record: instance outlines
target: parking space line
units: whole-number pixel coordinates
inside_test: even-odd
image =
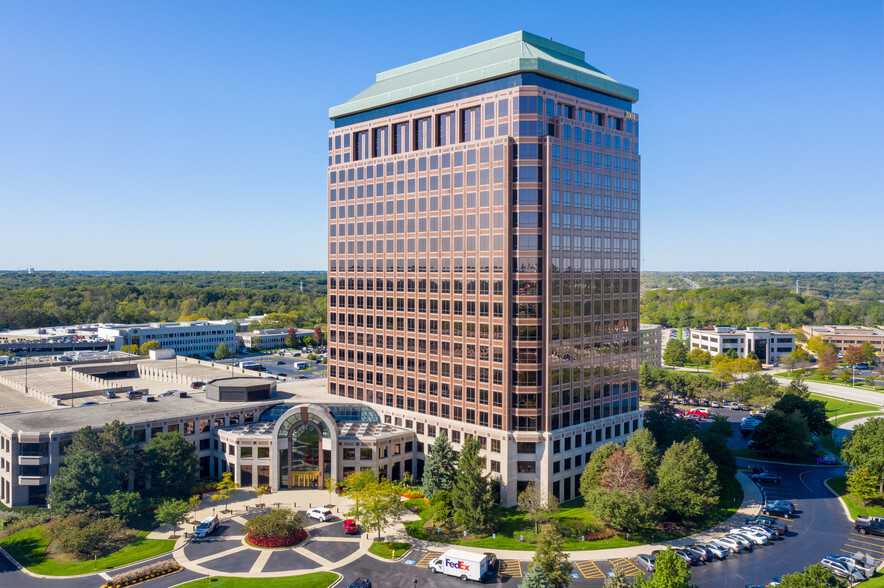
[[[429,561],[438,557],[442,555],[442,552],[429,552],[419,560],[415,565],[418,567],[420,567],[428,565]]]
[[[600,579],[605,577],[604,574],[594,561],[582,561],[580,562],[575,562],[575,565],[585,579]]]
[[[866,534],[850,533],[851,537],[861,537],[867,540],[875,541],[877,544],[884,545],[884,537],[878,538],[880,537],[876,537]]]
[[[855,547],[858,549],[878,553],[884,555],[884,551],[877,550],[875,549],[871,549],[867,547],[853,545],[850,543],[846,543],[845,546]],[[876,547],[881,547],[878,545],[876,545]]]
[[[619,558],[610,560],[612,566],[622,571],[627,576],[631,576],[644,575],[644,572],[633,563],[625,558]]]
[[[521,565],[519,560],[509,559],[511,560],[500,560],[498,575],[506,575],[512,577],[522,578],[522,572]]]

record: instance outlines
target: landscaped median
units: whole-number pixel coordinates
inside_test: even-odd
[[[0,540],[0,546],[11,556],[29,571],[36,574],[52,576],[68,576],[84,574],[116,568],[173,551],[175,540],[166,540],[146,539],[147,531],[139,532],[132,541],[118,550],[93,560],[80,561],[54,554],[50,548],[51,541],[46,527],[41,525],[20,531]]]
[[[400,557],[412,547],[411,544],[402,542],[390,542],[374,541],[368,551],[376,556],[388,559],[396,559]]]
[[[327,588],[336,582],[340,576],[331,572],[316,572],[302,575],[283,577],[251,578],[233,577],[209,577],[179,585],[177,588],[199,588],[203,587],[222,588],[290,588],[295,585],[299,588]]]
[[[862,506],[860,501],[848,492],[847,487],[847,478],[843,477],[836,477],[826,480],[827,485],[838,495],[847,507],[852,519],[856,519],[856,517],[861,515],[868,516],[884,516],[884,507],[882,504],[881,497],[876,498],[869,506]]]

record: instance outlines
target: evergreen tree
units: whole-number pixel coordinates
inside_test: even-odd
[[[442,430],[431,447],[426,459],[422,480],[423,495],[429,500],[435,493],[443,490],[452,491],[456,470],[456,460],[448,439],[446,432]]]
[[[76,510],[84,510],[104,502],[106,493],[114,489],[114,479],[113,472],[97,453],[80,450],[66,455],[65,460],[57,475],[53,477],[50,483],[50,500],[53,510],[64,513]]]
[[[614,566],[613,570],[604,582],[603,588],[630,588],[632,585],[627,576],[621,567]]]
[[[626,449],[631,450],[638,454],[641,460],[643,472],[648,485],[655,485],[657,471],[660,461],[660,455],[655,438],[650,430],[642,428],[632,434],[625,445]]]
[[[580,489],[581,495],[586,496],[595,488],[599,487],[608,460],[615,452],[619,446],[609,442],[595,450],[586,465],[580,481]]]
[[[656,387],[657,383],[652,370],[647,361],[643,361],[640,367],[639,376],[639,387],[641,393],[646,394]]]
[[[531,565],[528,570],[524,578],[520,584],[520,588],[553,588],[548,578],[541,567],[537,565]]]
[[[469,437],[465,442],[460,453],[457,466],[457,476],[451,494],[455,522],[469,532],[474,533],[486,532],[493,527],[495,516],[495,506],[489,477],[483,473],[485,459],[479,456],[479,440],[474,437]]]
[[[565,588],[571,583],[570,573],[572,565],[568,557],[563,551],[564,542],[559,532],[548,526],[543,528],[538,537],[537,547],[531,565],[541,568],[548,579],[551,588]]]
[[[170,498],[183,498],[189,495],[196,482],[196,475],[199,469],[199,459],[196,454],[194,446],[180,433],[176,432],[161,433],[151,438],[144,450],[144,458],[151,476],[151,489],[154,494]]]
[[[672,366],[681,367],[685,365],[687,358],[687,353],[683,344],[678,339],[669,339],[664,350],[662,359],[665,365]]]
[[[878,483],[877,477],[872,474],[867,467],[851,469],[847,474],[847,481],[846,483],[848,491],[855,497],[860,499],[865,507],[876,495]]]
[[[660,502],[671,516],[698,520],[710,512],[717,505],[719,490],[717,466],[712,462],[702,449],[701,443],[696,438],[685,442],[674,443],[664,454],[657,472],[658,478],[657,490]]]
[[[853,467],[858,468],[866,467],[870,473],[878,479],[879,492],[884,491],[884,419],[871,419],[853,429],[842,449],[841,457]]]

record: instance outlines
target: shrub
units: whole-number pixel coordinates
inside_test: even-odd
[[[570,537],[577,538],[591,533],[595,533],[603,529],[602,525],[591,521],[569,520],[560,520],[555,522],[556,530],[564,537]]]
[[[3,536],[9,535],[25,529],[44,524],[51,519],[51,514],[45,510],[26,514],[13,511],[3,511],[0,517],[0,528]]]
[[[280,547],[292,545],[301,541],[307,536],[303,528],[303,521],[300,515],[292,510],[283,508],[271,511],[265,514],[254,517],[244,525],[243,530],[247,537],[247,541],[254,545],[262,547]]]
[[[99,553],[111,543],[124,527],[121,520],[115,517],[100,516],[96,511],[77,511],[58,520],[51,528],[51,537],[56,541],[59,548],[64,552],[81,556],[91,556]]]
[[[122,573],[112,577],[101,588],[115,588],[128,585],[147,580],[160,575],[163,575],[180,570],[180,565],[173,559],[168,559]]]

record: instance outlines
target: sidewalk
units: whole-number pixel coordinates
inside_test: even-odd
[[[189,514],[189,520],[194,522],[180,525],[174,539],[185,538],[185,533],[192,534],[195,525],[207,517],[217,515],[221,521],[253,512],[260,508],[257,503],[262,502],[267,508],[290,508],[297,511],[301,511],[316,507],[329,505],[333,513],[341,518],[349,509],[352,503],[350,499],[332,493],[330,501],[328,491],[313,489],[288,489],[266,494],[259,501],[253,489],[240,489],[239,493],[231,497],[228,508],[231,512],[221,512],[226,509],[224,501],[214,501],[210,499],[211,493],[204,494],[199,508],[194,512]],[[173,529],[161,527],[148,534],[148,539],[173,539]]]
[[[655,544],[611,549],[572,551],[566,553],[572,561],[626,558],[632,558],[641,553],[649,553],[653,550],[664,549],[669,545],[678,547],[707,541],[715,536],[725,533],[738,524],[742,525],[746,517],[759,514],[762,503],[762,495],[758,486],[751,481],[747,470],[738,470],[737,478],[743,490],[744,496],[741,506],[733,516],[713,527],[697,534]],[[437,552],[444,552],[451,548],[478,553],[493,552],[501,560],[518,560],[527,561],[533,558],[534,550],[499,550],[441,543],[419,540],[407,535],[402,525],[385,529],[386,541],[398,541],[410,543],[419,549]],[[413,520],[418,517],[413,516],[402,520]]]

